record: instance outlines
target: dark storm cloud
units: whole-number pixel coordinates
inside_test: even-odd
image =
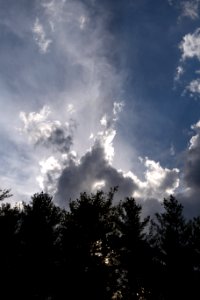
[[[192,126],[192,128],[196,133],[190,140],[190,144],[188,149],[185,153],[185,163],[183,171],[183,176],[184,182],[186,186],[186,189],[177,195],[178,199],[183,203],[185,209],[185,213],[188,217],[200,215],[200,122],[197,122],[196,124]]]
[[[111,187],[118,186],[119,188],[117,195],[118,200],[123,198],[126,196],[131,196],[137,188],[137,186],[130,177],[124,177],[123,173],[117,170],[109,164],[105,157],[104,149],[98,141],[89,152],[87,152],[81,159],[79,164],[76,164],[72,159],[64,170],[63,170],[58,182],[56,197],[58,203],[63,206],[67,205],[69,200],[77,198],[82,191],[90,192],[94,189],[100,184],[104,191],[108,191]]]
[[[200,121],[193,125],[192,128],[196,133],[197,134],[193,136],[190,141],[190,145],[185,155],[185,162],[184,177],[187,187],[194,189],[200,189]]]
[[[186,161],[184,178],[186,183],[188,187],[195,189],[200,189],[200,147],[195,148],[197,149],[192,149],[188,151]]]

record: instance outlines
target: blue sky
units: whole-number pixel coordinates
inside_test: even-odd
[[[2,188],[11,188],[14,196],[12,201],[27,201],[33,193],[44,190],[54,195],[55,202],[65,207],[70,198],[76,198],[81,191],[93,192],[102,187],[106,192],[112,186],[119,185],[118,199],[127,196],[133,196],[143,203],[146,212],[151,213],[163,198],[172,193],[176,194],[184,204],[188,214],[194,214],[199,207],[198,198],[200,178],[200,49],[200,0],[161,1],[135,0],[96,1],[92,0],[60,0],[8,1],[0,0],[0,101],[1,107],[0,130],[1,143],[0,147],[1,161],[0,181]]]

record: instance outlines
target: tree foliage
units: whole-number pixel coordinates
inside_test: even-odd
[[[10,190],[8,189],[0,189],[0,201],[2,201],[12,196],[12,194],[10,194]]]
[[[78,199],[71,202],[68,210],[59,208],[53,201],[52,197],[45,193],[34,194],[29,204],[23,203],[20,208],[3,203],[0,208],[0,224],[1,286],[2,299],[49,299],[53,300],[70,299],[106,300],[121,299],[155,300],[172,299],[199,299],[200,261],[200,217],[189,220],[184,219],[183,206],[172,196],[163,200],[163,213],[156,213],[152,220],[148,217],[142,218],[142,207],[132,198],[127,198],[116,204],[114,200],[116,189],[111,189],[108,194],[101,191],[93,194],[82,193]]]

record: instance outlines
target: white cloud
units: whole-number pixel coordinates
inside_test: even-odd
[[[107,119],[105,114],[100,121],[100,124],[103,126],[107,127]]]
[[[121,106],[117,104],[113,108],[111,116],[103,117],[100,121],[102,128],[93,138],[93,145],[82,156],[78,155],[71,149],[72,141],[69,141],[69,128],[59,122],[50,119],[50,109],[45,107],[38,113],[34,112],[27,114],[21,112],[21,118],[24,124],[23,131],[29,135],[31,142],[39,146],[47,146],[48,150],[46,157],[39,161],[40,171],[36,178],[40,187],[46,191],[55,195],[57,202],[63,205],[67,205],[66,199],[74,198],[78,197],[80,192],[84,191],[89,192],[93,192],[101,188],[107,191],[112,187],[119,186],[118,200],[126,196],[133,196],[139,199],[147,200],[152,198],[162,200],[163,196],[173,193],[179,185],[179,170],[164,168],[159,163],[147,158],[144,159],[140,158],[140,162],[145,167],[144,176],[144,180],[139,179],[139,177],[131,171],[127,172],[116,169],[113,165],[113,159],[115,154],[114,141],[116,134],[115,123],[116,125],[116,115],[121,111]],[[56,147],[56,154],[48,156],[49,151],[53,151]]]
[[[196,135],[192,136],[191,140],[190,138],[189,150],[196,149],[196,148],[200,148],[200,121],[197,122],[197,123],[191,126],[191,129],[195,131],[196,133]]]
[[[45,54],[48,50],[50,45],[52,42],[52,40],[48,38],[47,39],[46,33],[43,26],[37,17],[36,19],[32,29],[34,36],[34,38],[39,48],[41,53]]]
[[[46,120],[48,116],[49,116],[51,112],[49,107],[48,106],[44,106],[39,113],[33,112],[31,112],[27,114],[24,112],[20,112],[19,116],[23,123],[25,132],[27,130],[28,130],[29,127],[34,125],[35,124],[40,123]]]
[[[191,58],[198,58],[196,59],[200,60],[200,28],[197,28],[193,34],[190,33],[184,36],[183,39],[183,40],[180,45],[180,48],[182,52],[182,60],[185,60]]]
[[[124,106],[124,103],[122,102],[114,102],[113,109],[113,115],[117,117],[119,113],[123,110]]]
[[[52,194],[55,194],[56,192],[56,187],[57,181],[61,173],[62,169],[62,168],[58,160],[53,156],[51,156],[46,159],[39,162],[41,174],[36,177],[37,182],[38,182],[41,189],[46,191]],[[47,183],[47,177],[48,179],[48,186]]]
[[[176,70],[175,79],[174,77],[175,81],[176,81],[180,80],[181,76],[185,73],[184,72],[183,66],[179,65]]]
[[[192,80],[186,88],[186,90],[190,91],[192,93],[200,94],[200,79],[198,78],[199,79]]]
[[[143,181],[139,180],[139,179],[132,175],[133,180],[137,183],[138,187],[138,189],[135,193],[134,195],[143,199],[143,200],[147,200],[153,198],[153,199],[157,199],[162,201],[163,197],[174,193],[179,186],[179,170],[176,168],[171,169],[165,168],[162,167],[159,162],[156,162],[147,158],[143,159],[140,158],[145,167],[144,176],[145,180]]]
[[[49,158],[43,161],[42,161],[39,163],[41,167],[41,172],[42,174],[46,174],[49,171],[57,169],[60,170],[61,168],[60,164],[59,164],[57,159],[55,157],[51,156]]]
[[[146,157],[145,164],[145,165],[147,169],[145,176],[146,180],[147,181],[150,188],[156,192],[157,190],[163,192],[167,192],[165,193],[172,194],[179,185],[179,171],[176,167],[171,170],[167,168],[162,168],[159,162],[156,162],[147,158]]]
[[[98,190],[102,190],[105,186],[105,181],[103,180],[99,181],[97,181],[93,184],[92,189],[91,191],[94,192]]]
[[[72,104],[68,104],[67,107],[67,111],[69,114],[73,114],[75,111],[74,105]]]
[[[78,197],[79,193],[83,191],[92,192],[98,189],[102,188],[106,191],[108,191],[110,187],[119,186],[119,194],[116,196],[118,200],[131,195],[137,199],[142,199],[144,202],[153,199],[163,200],[163,198],[175,192],[179,185],[179,170],[175,168],[171,170],[167,168],[162,168],[159,163],[145,158],[144,163],[146,169],[144,175],[146,180],[142,181],[132,172],[123,172],[122,170],[118,170],[113,167],[106,158],[103,149],[100,144],[95,143],[91,150],[86,153],[80,160],[80,164],[71,163],[69,162],[63,170],[61,175],[58,181],[56,197],[58,202],[63,205],[67,205],[69,199]],[[73,178],[77,178],[74,182]]]
[[[186,60],[193,59],[198,59],[199,62],[200,60],[200,28],[198,28],[192,33],[187,34],[183,37],[182,41],[179,46],[180,49],[182,54],[181,55],[181,63],[183,64],[178,66],[175,78],[176,81],[180,79],[180,78],[185,72],[183,65]],[[184,92],[189,92],[191,97],[195,96],[195,94],[200,94],[200,80],[199,78],[195,78],[188,83],[184,90]],[[199,72],[198,68],[195,72],[197,75]]]
[[[100,132],[98,138],[99,141],[104,150],[105,154],[106,161],[107,159],[109,163],[112,163],[114,156],[115,152],[113,144],[113,141],[116,134],[116,130],[112,129],[108,129],[103,132]]]
[[[49,107],[44,106],[39,113],[33,112],[27,114],[24,112],[20,112],[20,118],[23,123],[23,127],[19,130],[24,133],[28,135],[29,140],[35,145],[41,145],[47,148],[50,148],[62,153],[68,153],[73,143],[73,134],[76,127],[75,123],[71,118],[70,122],[66,122],[63,124],[57,120],[52,120],[48,118],[51,112]]]

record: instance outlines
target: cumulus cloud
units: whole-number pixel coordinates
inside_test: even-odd
[[[192,93],[196,94],[200,94],[200,78],[197,79],[193,80],[192,80],[186,88],[186,90],[187,90]]]
[[[182,52],[182,60],[185,60],[189,58],[197,58],[199,61],[200,59],[200,28],[197,28],[194,33],[191,34],[191,33],[185,35],[180,45],[180,48]]]
[[[63,125],[60,121],[48,119],[51,112],[48,106],[44,106],[39,113],[33,112],[27,114],[24,112],[20,112],[20,118],[23,122],[23,126],[20,130],[28,135],[30,141],[37,145],[41,145],[47,148],[55,149],[53,150],[63,153],[68,153],[73,143],[73,135],[76,125],[74,121],[70,119],[70,122],[66,122]]]
[[[187,61],[192,59],[196,59],[200,62],[200,28],[198,28],[193,32],[195,33],[189,33],[184,36],[181,43],[180,43],[179,47],[181,51],[181,57],[180,64],[177,68],[177,69],[175,77],[175,81],[178,81],[181,77],[186,72],[184,64]],[[186,86],[184,90],[184,92],[189,92],[191,97],[192,96],[199,95],[200,91],[200,79],[196,78],[199,73],[199,69],[195,69],[197,70],[194,70],[194,74],[195,78],[189,82]]]
[[[57,176],[57,185],[54,190],[56,200],[59,204],[64,206],[68,205],[68,200],[77,198],[82,191],[93,192],[99,188],[108,191],[112,187],[117,186],[119,187],[119,191],[116,196],[118,200],[130,195],[141,201],[151,201],[152,199],[162,201],[163,197],[173,193],[179,185],[179,169],[172,169],[162,168],[159,163],[147,158],[141,161],[144,165],[145,169],[144,176],[145,180],[141,180],[132,172],[126,172],[117,169],[112,165],[112,161],[108,155],[108,147],[106,139],[108,138],[108,132],[105,130],[104,134],[98,135],[92,147],[79,159],[73,156],[66,156],[63,162],[61,172],[59,169],[59,177],[58,175],[58,167],[45,174],[46,176],[46,184],[52,186],[52,182],[56,180],[55,176]],[[114,149],[112,142],[114,137],[111,133],[109,137],[109,142]]]
[[[52,40],[48,38],[47,37],[46,33],[42,24],[37,17],[36,19],[32,29],[34,36],[34,38],[39,48],[40,52],[44,54],[48,51],[49,47],[52,42]]]
[[[122,171],[118,171],[112,166],[109,163],[105,156],[105,152],[103,146],[98,142],[96,142],[92,149],[85,154],[80,160],[78,164],[73,161],[69,161],[67,166],[64,169],[58,181],[57,191],[56,195],[56,199],[59,204],[66,206],[70,198],[74,199],[79,196],[80,192],[83,191],[90,192],[96,189],[101,188],[107,192],[110,188],[110,187],[119,186],[118,199],[127,196],[131,196],[133,192],[137,187],[130,177],[125,177]],[[101,184],[99,187],[99,182]]]
[[[73,151],[62,153],[62,155],[56,158],[52,155],[45,160],[40,162],[41,170],[41,175],[37,178],[41,187],[45,187],[47,191],[52,192],[56,195],[57,202],[62,205],[67,205],[69,198],[73,199],[79,196],[80,192],[84,191],[91,192],[101,188],[107,191],[114,186],[120,186],[118,197],[125,197],[125,195],[131,196],[136,186],[135,184],[129,176],[125,176],[123,172],[116,169],[112,166],[112,162],[114,154],[113,140],[116,133],[115,127],[116,117],[120,110],[116,108],[117,104],[115,104],[113,111],[113,115],[107,117],[108,121],[105,120],[105,117],[101,119],[102,130],[98,132],[94,139],[94,143],[90,149],[79,159]],[[37,126],[41,129],[41,124],[37,122]],[[47,142],[50,142],[49,137]],[[31,120],[33,118],[31,113]]]
[[[116,124],[119,114],[122,109],[122,104],[115,102],[111,115],[107,115],[100,119],[101,129],[92,139],[93,143],[91,147],[81,156],[76,153],[72,148],[73,133],[74,127],[70,128],[69,124],[64,124],[50,119],[51,110],[47,107],[43,107],[38,113],[32,112],[28,114],[23,113],[19,114],[24,125],[21,131],[28,134],[31,142],[39,147],[45,147],[49,150],[45,157],[39,161],[40,173],[36,178],[41,188],[50,193],[54,194],[57,202],[63,206],[67,206],[69,199],[74,199],[78,197],[81,192],[85,191],[90,193],[102,188],[106,193],[111,187],[118,186],[119,190],[116,196],[118,200],[130,195],[141,201],[150,201],[154,199],[162,200],[163,196],[173,193],[179,185],[179,170],[164,168],[159,163],[147,158],[140,160],[145,169],[144,174],[144,180],[139,179],[132,171],[127,172],[117,169],[113,164],[113,160],[115,153],[114,144],[114,140],[116,133]]]
[[[178,188],[179,184],[179,170],[176,168],[171,169],[165,168],[162,167],[159,162],[156,162],[148,158],[142,159],[140,158],[142,163],[143,163],[145,168],[144,175],[145,180],[143,181],[137,179],[138,190],[135,194],[136,197],[144,198],[142,199],[147,200],[153,198],[155,199],[162,200],[163,197],[167,195],[173,194],[176,189]]]
[[[92,192],[100,187],[102,189],[107,192],[111,187],[118,186],[119,190],[116,196],[117,200],[122,199],[127,196],[132,196],[141,201],[151,201],[152,199],[162,201],[163,196],[171,194],[179,186],[178,171],[177,169],[170,170],[163,168],[156,162],[146,159],[145,164],[146,169],[145,174],[145,180],[141,181],[136,175],[131,172],[126,173],[122,170],[118,170],[108,162],[105,156],[105,150],[100,142],[97,140],[92,149],[85,154],[77,164],[75,161],[68,161],[67,166],[64,168],[58,181],[56,196],[57,202],[62,205],[67,205],[70,198],[74,199],[78,197],[81,191]]]

